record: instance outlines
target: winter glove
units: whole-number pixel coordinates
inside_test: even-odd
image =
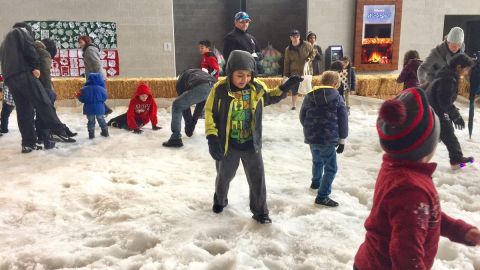
[[[344,146],[344,144],[339,144],[337,147],[336,152],[339,154],[343,153],[344,149],[345,144]]]
[[[208,144],[209,148],[209,152],[213,159],[217,161],[219,161],[221,160],[223,156],[223,152],[222,147],[219,140],[217,136],[213,135],[209,135],[208,137],[207,135]]]
[[[299,76],[295,75],[290,77],[281,85],[279,87],[281,91],[285,92],[289,91],[295,87],[301,82],[304,81],[302,80],[304,79]]]
[[[136,134],[140,134],[143,133],[143,130],[142,130],[138,128],[136,129],[135,129],[132,131]]]
[[[465,123],[462,117],[460,115],[457,119],[453,120],[454,125],[456,129],[461,130],[463,130],[465,127]]]
[[[161,130],[159,129],[163,128],[155,125],[153,127],[152,125],[152,130],[156,131],[157,130]]]

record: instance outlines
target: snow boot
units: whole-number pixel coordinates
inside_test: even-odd
[[[212,211],[217,214],[221,213],[223,210],[225,206],[218,205],[214,204],[212,208]]]
[[[268,224],[272,223],[272,220],[270,219],[268,214],[262,214],[260,215],[254,215],[251,217],[259,223],[262,224]]]
[[[465,167],[470,164],[473,164],[475,161],[473,157],[463,157],[457,162],[455,162],[451,163],[451,169],[453,170],[457,170]]]
[[[108,128],[104,128],[106,129],[102,129],[100,135],[104,137],[109,137],[109,135]]]
[[[163,143],[162,145],[165,147],[172,147],[176,148],[183,147],[183,144],[182,139],[169,139],[168,141]]]
[[[22,146],[22,150],[21,153],[29,153],[35,150],[41,150],[43,149],[42,146],[34,144],[35,145],[27,146]]]
[[[88,131],[89,137],[89,139],[94,139],[95,138],[95,134],[94,130],[90,130]]]
[[[315,200],[315,204],[320,205],[322,205],[330,207],[337,207],[339,204],[335,201],[329,198],[330,197],[321,198],[317,197]]]
[[[192,122],[190,123],[186,123],[185,128],[185,133],[187,137],[191,137],[193,134],[196,126],[196,122]]]

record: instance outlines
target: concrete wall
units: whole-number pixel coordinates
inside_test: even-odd
[[[150,77],[175,76],[174,36],[173,31],[173,0],[158,0],[154,1],[144,0],[129,1],[125,0],[83,0],[79,1],[49,0],[36,1],[18,0],[14,1],[8,0],[0,0],[1,13],[0,20],[0,34],[2,38],[15,22],[27,20],[46,20],[111,21],[117,23],[117,31],[120,66],[120,77]],[[164,51],[164,43],[172,43],[171,51]]]
[[[402,18],[399,69],[401,69],[403,56],[406,51],[413,49],[419,51],[421,58],[425,58],[429,53],[431,49],[442,41],[443,36],[445,15],[477,15],[480,8],[480,1],[476,0],[464,0],[460,1],[442,0],[403,0],[403,13]],[[329,45],[334,45],[339,44],[343,45],[345,54],[351,56],[353,52],[354,19],[355,15],[355,0],[339,0],[335,1],[325,0],[308,0],[308,28],[317,33],[318,42],[324,50]]]

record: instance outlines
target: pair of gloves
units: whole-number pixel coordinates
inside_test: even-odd
[[[219,136],[213,135],[208,135],[207,137],[209,149],[209,152],[211,156],[214,160],[219,161],[223,158],[224,154],[224,150],[218,137]],[[304,79],[299,76],[292,76],[289,78],[281,85],[279,87],[282,92],[287,92],[294,87],[300,83]]]
[[[137,128],[133,130],[133,133],[138,134],[142,134],[143,132],[144,131],[139,128]],[[158,126],[152,126],[152,130],[157,131],[155,130],[159,130],[162,128]]]

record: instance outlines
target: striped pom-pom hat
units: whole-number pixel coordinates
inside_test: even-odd
[[[393,99],[385,101],[382,105],[379,111],[379,116],[377,120],[377,129],[379,136],[381,146],[386,153],[393,158],[413,160],[418,160],[430,154],[434,151],[439,141],[440,127],[438,118],[430,107],[423,89],[414,88],[410,88],[403,91]]]

